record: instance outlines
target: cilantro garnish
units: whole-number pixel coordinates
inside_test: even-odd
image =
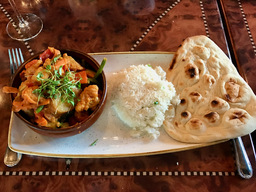
[[[98,140],[97,138],[96,140],[92,142],[89,146],[93,146],[96,145],[96,144]]]
[[[46,79],[43,78],[43,74],[42,72],[38,73],[37,78],[37,80],[41,82],[41,86],[37,89],[34,90],[33,93],[37,94],[39,99],[41,97],[53,99],[60,98],[62,102],[66,102],[72,104],[73,106],[75,105],[75,101],[76,95],[74,91],[72,91],[76,88],[80,89],[81,87],[80,79],[75,78],[75,74],[73,72],[69,71],[63,72],[62,67],[62,66],[57,70],[50,70],[53,68],[49,65],[47,65],[45,69],[45,72],[49,74],[49,77]]]

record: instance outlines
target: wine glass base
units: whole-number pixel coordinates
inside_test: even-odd
[[[23,22],[19,22],[18,18],[15,18],[8,23],[6,27],[7,34],[13,39],[20,41],[26,41],[35,37],[42,31],[43,27],[43,23],[41,19],[37,16],[33,14],[29,13],[27,14],[22,14],[23,20]]]

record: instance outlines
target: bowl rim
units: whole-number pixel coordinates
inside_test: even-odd
[[[40,126],[33,123],[29,121],[20,114],[20,112],[14,112],[15,115],[23,121],[31,128],[40,131],[45,131],[49,133],[56,133],[56,134],[72,132],[74,130],[79,130],[84,123],[85,123],[94,117],[98,112],[102,113],[100,109],[104,106],[106,101],[107,95],[107,82],[105,73],[103,68],[103,70],[101,74],[102,78],[102,82],[104,82],[102,86],[102,95],[99,103],[96,108],[88,117],[77,123],[71,126],[60,128],[53,128]],[[67,52],[71,53],[75,53],[83,56],[89,58],[96,66],[98,69],[101,65],[90,55],[81,51],[73,49],[62,49],[54,48],[61,52],[61,54],[67,53]],[[42,51],[37,53],[30,57],[21,64],[18,68],[14,74],[13,74],[11,82],[11,86],[13,86],[14,82],[16,76],[20,74],[21,70],[23,70],[26,64],[34,59],[38,58],[40,54],[44,52],[45,51]],[[11,102],[13,101],[13,97],[11,93]],[[89,125],[86,129],[90,127],[92,125]],[[72,55],[68,54],[68,55],[73,57]]]

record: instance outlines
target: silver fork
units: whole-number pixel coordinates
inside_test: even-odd
[[[11,72],[13,75],[18,68],[24,61],[24,59],[20,47],[19,49],[15,48],[16,49],[8,49],[9,58],[10,62],[10,66]],[[4,158],[4,164],[9,167],[12,167],[18,164],[20,161],[22,157],[22,154],[20,153],[15,152],[10,149],[9,146],[7,146]]]

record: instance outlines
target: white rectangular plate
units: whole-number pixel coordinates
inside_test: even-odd
[[[103,113],[97,121],[87,130],[77,135],[64,138],[54,138],[40,135],[31,130],[13,114],[10,125],[8,141],[9,147],[13,150],[20,153],[41,156],[55,157],[72,158],[84,158],[117,157],[122,157],[148,155],[167,153],[191,149],[211,145],[219,142],[203,144],[188,144],[175,141],[167,135],[163,129],[161,129],[161,133],[158,139],[149,141],[148,138],[132,138],[129,134],[129,128],[124,125],[118,118],[115,113],[111,108],[111,104],[110,97],[108,97]],[[104,70],[108,80],[113,72],[117,72],[122,69],[129,67],[130,65],[147,64],[154,66],[161,66],[166,71],[173,57],[173,53],[163,52],[122,52],[118,53],[106,53],[90,54],[100,63],[105,56],[107,59],[107,63],[105,66]],[[91,146],[92,143],[97,140],[97,142]]]

